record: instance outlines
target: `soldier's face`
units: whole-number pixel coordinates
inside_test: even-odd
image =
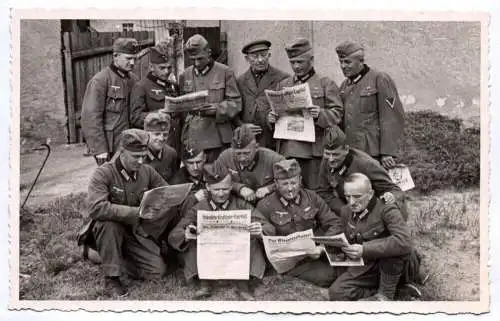
[[[170,61],[166,63],[156,64],[152,64],[150,65],[150,69],[153,75],[163,80],[167,80],[173,69],[173,65]]]
[[[192,158],[184,160],[184,164],[190,176],[197,178],[201,177],[202,169],[206,162],[206,157],[204,152],[201,152],[196,156]]]
[[[269,64],[269,59],[271,55],[271,53],[267,50],[263,50],[265,51],[260,51],[247,54],[245,58],[250,65],[251,69],[258,72],[264,71],[268,68]]]
[[[298,57],[290,59],[290,61],[291,67],[296,76],[301,77],[305,76],[313,67],[313,57]]]
[[[292,200],[296,198],[300,190],[301,182],[301,178],[302,180],[301,174],[297,176],[285,179],[280,179],[276,180],[276,186],[279,193],[282,196],[287,200]]]
[[[232,187],[232,182],[231,175],[228,174],[223,180],[217,183],[211,184],[207,184],[207,189],[211,196],[213,201],[220,204],[226,202],[228,199],[230,195]]]
[[[154,132],[149,132],[150,138],[149,143],[149,147],[155,151],[157,151],[161,150],[166,143],[168,136],[168,131],[156,131]]]
[[[147,157],[147,152],[132,152],[125,149],[122,149],[121,153],[120,154],[120,159],[125,169],[130,172],[134,172],[138,171],[144,162],[146,157]]]
[[[343,164],[348,153],[349,149],[348,147],[344,145],[345,146],[339,146],[338,148],[334,149],[326,149],[325,147],[323,154],[323,158],[327,161],[329,168],[333,169],[337,168]]]
[[[135,65],[136,54],[132,54],[120,53],[115,53],[114,56],[114,64],[119,68],[126,71],[132,71]]]
[[[242,166],[243,167],[249,166],[254,160],[256,155],[258,145],[257,144],[255,140],[254,140],[244,148],[234,148],[233,150],[233,154],[234,158],[238,165]]]
[[[202,70],[207,66],[210,61],[210,51],[208,50],[204,50],[199,53],[199,54],[192,56],[190,56],[191,61],[192,61],[195,68],[201,71]]]
[[[340,66],[345,77],[351,77],[355,76],[360,73],[363,68],[363,64],[364,64],[363,60],[359,57],[353,56],[346,56],[348,57],[340,58],[340,60],[339,58]]]
[[[358,213],[363,211],[368,205],[370,201],[374,194],[374,191],[368,186],[359,180],[354,182],[346,183],[344,185],[344,192],[347,203],[353,212]]]

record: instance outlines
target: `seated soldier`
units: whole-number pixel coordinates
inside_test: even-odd
[[[234,131],[230,148],[223,151],[214,164],[216,168],[220,168],[229,171],[233,179],[233,191],[249,202],[253,202],[257,199],[261,199],[275,190],[275,185],[273,181],[273,164],[285,158],[279,154],[267,148],[259,147],[250,124],[244,124]]]
[[[341,250],[352,259],[364,258],[364,266],[341,268],[336,268],[343,272],[335,281],[329,289],[330,300],[393,300],[398,284],[409,282],[418,277],[419,265],[420,261],[415,251],[412,251],[410,232],[398,207],[394,204],[386,204],[376,197],[370,181],[366,175],[359,173],[353,173],[346,178],[343,184],[346,199],[348,203],[341,211],[342,229],[338,233],[345,233],[350,245]]]
[[[248,209],[252,210],[252,222],[249,227],[251,237],[250,262],[250,276],[254,279],[262,279],[266,268],[265,257],[262,246],[258,238],[262,233],[262,226],[260,222],[264,221],[262,215],[249,203],[231,193],[232,185],[232,179],[230,173],[216,171],[212,165],[207,164],[204,168],[204,176],[207,186],[208,193],[207,197],[188,210],[186,214],[177,225],[169,236],[169,244],[174,248],[182,253],[184,264],[184,275],[188,281],[198,276],[196,235],[197,215],[198,210],[212,211],[227,210],[243,210]],[[254,300],[252,287],[249,280],[237,281],[238,292],[242,299],[247,300]],[[202,298],[210,296],[214,281],[210,280],[200,280],[198,289],[195,294],[195,298]]]
[[[170,146],[167,143],[170,127],[170,116],[163,113],[153,112],[145,116],[144,125],[144,130],[148,132],[150,136],[148,157],[146,159],[146,163],[152,167],[162,176],[165,181],[169,182],[173,175],[179,169],[179,162],[177,152]]]
[[[329,205],[332,210],[339,213],[341,209],[346,203],[343,188],[343,182],[346,177],[351,174],[357,172],[365,174],[370,180],[376,196],[382,199],[388,204],[396,202],[403,214],[406,221],[408,215],[404,201],[404,194],[401,190],[391,179],[386,169],[376,160],[364,152],[346,145],[346,136],[337,125],[328,129],[325,136],[325,142],[323,156],[318,178],[319,182],[319,187],[316,191]]]
[[[138,129],[129,129],[122,132],[120,152],[112,161],[105,163],[96,169],[90,181],[87,200],[88,206],[87,214],[89,219],[79,234],[78,241],[79,245],[86,245],[96,250],[99,254],[105,279],[105,291],[123,297],[129,293],[120,279],[124,272],[134,277],[143,278],[158,278],[164,275],[166,267],[162,257],[159,238],[172,216],[168,213],[158,218],[148,217],[139,217],[139,206],[144,192],[167,184],[153,168],[142,164],[147,156],[147,149],[149,137],[147,133]]]
[[[269,228],[263,224],[263,234],[270,236],[285,236],[297,232],[312,229],[315,234],[334,235],[341,227],[339,218],[329,208],[325,201],[313,191],[301,187],[301,168],[295,159],[281,161],[274,164],[273,169],[276,187],[276,191],[261,200],[257,205],[257,209],[273,227]],[[285,274],[299,278],[323,287],[329,287],[337,275],[337,271],[331,267],[325,256],[320,258],[321,250],[317,246],[317,253],[301,261],[291,270]]]

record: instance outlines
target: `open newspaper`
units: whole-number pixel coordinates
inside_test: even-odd
[[[322,249],[326,255],[331,266],[364,266],[364,262],[362,258],[355,260],[350,259],[347,255],[340,250],[340,248],[350,245],[344,233],[334,236],[330,236],[312,237],[312,240],[316,242],[321,244]]]
[[[249,279],[250,257],[250,233],[249,228],[251,217],[251,210],[208,211],[199,210],[197,213],[197,228],[198,232],[197,241],[197,260],[198,274],[200,279]]]
[[[208,106],[207,101],[209,94],[208,90],[204,90],[191,93],[176,97],[165,96],[165,111],[169,113],[186,112],[194,111],[198,111],[202,110]]]
[[[263,242],[266,254],[270,262],[278,273],[285,273],[293,268],[302,260],[309,255],[315,253],[316,246],[311,237],[313,236],[313,232],[310,228],[309,230],[297,232],[286,236],[263,236]]]
[[[409,169],[407,165],[402,164],[398,164],[397,166],[388,170],[389,175],[393,182],[400,187],[402,191],[406,191],[411,189],[415,187],[414,181],[413,180]]]
[[[286,87],[279,91],[265,90],[266,97],[273,112],[277,114],[278,118],[275,124],[275,129],[273,138],[300,141],[315,142],[315,134],[314,121],[307,107],[309,107],[313,105],[308,84],[301,84],[291,87]]]
[[[166,213],[168,209],[181,204],[188,194],[193,184],[194,183],[187,183],[185,184],[163,186],[146,191],[143,195],[140,206],[139,212],[139,216],[143,217],[147,214],[153,213],[153,220]]]

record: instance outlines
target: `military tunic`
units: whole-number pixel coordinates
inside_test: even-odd
[[[181,252],[184,260],[184,273],[187,281],[198,275],[197,260],[197,240],[185,240],[185,230],[188,225],[197,225],[197,210],[211,211],[232,210],[252,210],[251,217],[252,222],[257,221],[262,222],[266,220],[259,211],[254,208],[251,204],[236,196],[232,196],[223,204],[217,204],[210,199],[204,199],[191,208],[169,235],[169,244],[175,249]],[[250,275],[260,279],[263,277],[266,268],[265,255],[261,243],[256,239],[251,237],[250,260]]]
[[[323,153],[325,130],[330,127],[340,124],[343,116],[343,107],[339,94],[339,90],[336,84],[328,78],[318,74],[313,71],[307,78],[301,80],[295,76],[290,77],[281,82],[279,88],[288,87],[304,83],[308,83],[313,104],[320,107],[319,117],[315,121],[315,131],[316,143],[288,140],[277,140],[277,151],[281,154],[288,158],[297,158],[301,167],[305,187],[313,190],[317,188],[317,171],[319,167]]]
[[[265,90],[277,90],[279,83],[291,75],[274,67],[269,66],[268,70],[263,74],[261,78],[257,81],[250,68],[237,79],[238,86],[242,97],[242,110],[240,114],[240,118],[243,123],[251,123],[262,127],[262,134],[256,137],[260,146],[275,149],[275,142],[273,138],[273,132],[269,127],[267,123],[267,118],[270,108],[265,94]]]
[[[383,155],[396,156],[399,145],[404,133],[404,110],[394,82],[389,75],[371,68],[365,65],[365,70],[354,80],[347,79],[342,82],[340,93],[344,106],[345,112],[343,123],[343,129],[347,137],[347,145],[362,150],[374,158],[378,158]]]
[[[118,150],[119,144],[119,135],[124,130],[130,128],[130,123],[129,119],[130,115],[130,91],[138,79],[133,73],[127,73],[119,69],[113,64],[98,73],[89,81],[83,98],[81,118],[81,122],[83,133],[90,151],[94,155],[98,155],[104,153],[109,153],[109,159]]]
[[[177,153],[173,148],[166,144],[159,153],[156,153],[150,149],[149,149],[147,157],[145,163],[149,165],[155,169],[162,177],[165,181],[169,182],[173,176],[178,170],[180,165],[179,160]]]

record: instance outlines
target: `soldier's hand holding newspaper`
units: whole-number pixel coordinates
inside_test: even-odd
[[[323,250],[323,247],[319,246],[316,246],[314,251],[313,252],[309,254],[309,257],[314,260],[315,260],[319,258]]]
[[[271,192],[268,187],[260,187],[262,188],[258,188],[255,193],[256,193],[256,198],[260,199],[265,197],[265,196]]]
[[[381,197],[382,200],[384,200],[385,204],[390,204],[394,203],[396,199],[394,195],[390,192],[385,192]]]
[[[320,107],[315,105],[311,105],[313,106],[308,106],[307,108],[311,114],[312,117],[314,118],[318,118],[319,116],[320,111]]]
[[[260,222],[254,222],[249,225],[249,227],[250,235],[257,236],[261,236],[262,234],[262,226]]]
[[[201,189],[197,191],[194,195],[198,202],[199,202],[207,197],[208,192],[206,190],[202,189]]]
[[[276,123],[277,119],[278,119],[278,115],[275,112],[271,111],[268,114],[267,119],[270,124],[272,124]]]
[[[240,193],[241,197],[245,199],[245,200],[249,202],[253,202],[256,198],[255,192],[251,189],[247,187],[244,187],[240,189]]]
[[[363,254],[363,246],[360,244],[352,244],[348,246],[342,248],[342,250],[350,259],[355,260],[361,258]]]
[[[185,230],[185,240],[196,240],[197,238],[197,227],[191,224],[187,226]]]

